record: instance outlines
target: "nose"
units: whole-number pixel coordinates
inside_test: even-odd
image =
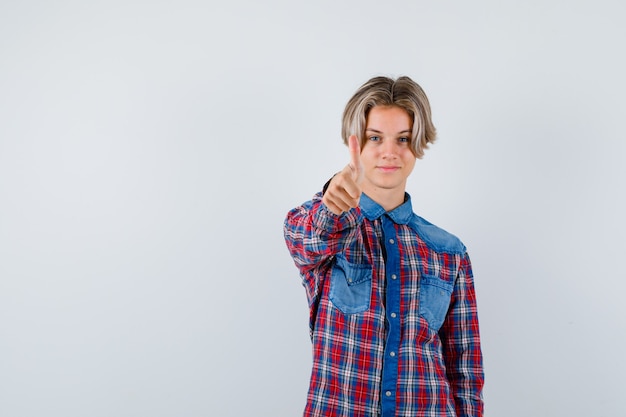
[[[381,148],[381,156],[384,158],[390,159],[395,158],[398,156],[398,144],[394,141],[384,141]]]

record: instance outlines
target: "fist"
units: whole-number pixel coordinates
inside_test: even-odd
[[[357,207],[362,193],[361,186],[363,179],[363,167],[360,156],[361,151],[358,139],[355,135],[351,135],[348,142],[350,157],[350,163],[344,167],[342,171],[335,175],[330,182],[328,187],[322,199],[323,202],[328,209],[335,214],[339,215],[353,208]]]

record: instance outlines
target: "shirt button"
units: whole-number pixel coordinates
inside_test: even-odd
[[[392,313],[389,315],[393,318],[396,318],[396,313]]]
[[[395,352],[391,351],[393,352],[390,352],[390,356],[393,357],[395,357],[396,353],[395,355]]]
[[[392,274],[391,277],[391,278],[395,280],[397,278],[396,274]]]
[[[390,392],[392,391],[386,391],[385,395],[388,397],[390,397],[392,393]]]
[[[394,239],[389,239],[389,243],[392,244],[394,244]]]

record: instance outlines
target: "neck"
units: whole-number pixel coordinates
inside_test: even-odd
[[[384,208],[386,212],[388,212],[398,207],[404,203],[405,193],[404,188],[392,189],[387,189],[375,187],[364,187],[362,191],[373,200]]]

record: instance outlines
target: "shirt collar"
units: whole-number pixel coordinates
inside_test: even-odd
[[[361,193],[360,204],[359,204],[362,212],[367,219],[371,221],[380,217],[386,213],[396,224],[407,224],[412,217],[413,213],[410,195],[405,193],[404,203],[392,210],[388,212],[381,206],[364,193]]]

